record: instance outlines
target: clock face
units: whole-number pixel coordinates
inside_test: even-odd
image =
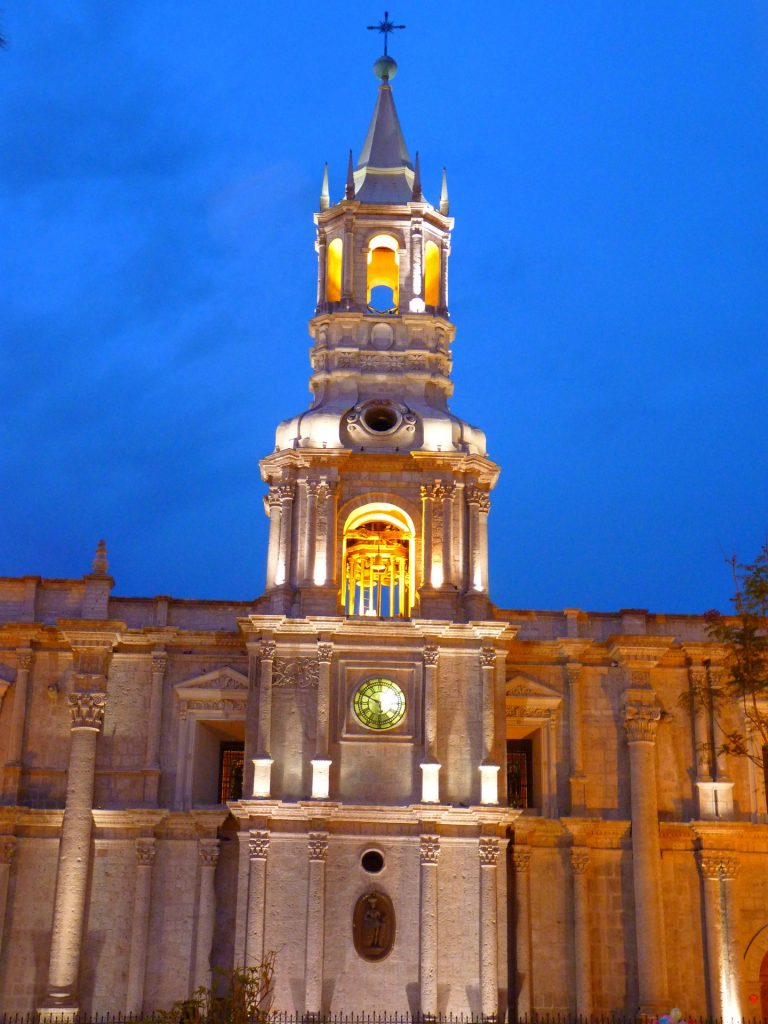
[[[356,717],[365,727],[376,730],[385,730],[393,728],[400,723],[404,716],[406,707],[405,695],[400,687],[393,681],[383,678],[374,678],[366,681],[359,686],[353,697],[353,706]]]

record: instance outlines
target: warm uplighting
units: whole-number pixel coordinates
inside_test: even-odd
[[[370,305],[372,289],[383,286],[392,292],[392,306],[397,307],[399,303],[399,260],[398,243],[392,236],[381,234],[373,237],[369,243],[367,281],[367,301]]]
[[[312,799],[328,799],[329,793],[329,774],[332,761],[328,759],[318,758],[311,760],[312,768],[312,788],[311,795]]]
[[[271,794],[271,768],[273,763],[273,759],[269,757],[253,758],[254,772],[253,798],[269,798]]]
[[[480,766],[481,784],[481,804],[498,804],[498,781],[499,765],[484,764]]]
[[[428,240],[425,245],[424,256],[424,296],[426,305],[436,307],[440,305],[440,254],[438,246],[432,241]]]
[[[422,773],[422,790],[421,803],[439,803],[439,775],[441,764],[434,762],[422,763],[420,766]]]
[[[327,253],[326,290],[326,301],[331,302],[337,302],[341,301],[342,283],[343,243],[341,238],[335,238],[329,243]]]

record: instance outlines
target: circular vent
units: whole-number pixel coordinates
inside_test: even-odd
[[[367,407],[363,414],[363,420],[367,428],[372,431],[379,433],[386,433],[392,431],[397,427],[400,418],[398,414],[391,406],[383,404],[374,404]]]
[[[384,866],[384,859],[381,853],[376,850],[369,850],[363,854],[361,861],[361,865],[366,872],[375,874],[380,872]]]

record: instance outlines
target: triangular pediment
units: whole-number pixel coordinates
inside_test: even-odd
[[[505,690],[507,699],[520,700],[533,700],[537,701],[548,700],[558,703],[562,702],[562,694],[532,677],[526,674],[518,673],[506,681]]]
[[[186,680],[175,685],[174,690],[180,698],[187,699],[213,692],[220,694],[225,690],[231,697],[246,696],[248,689],[248,677],[232,667],[224,667]]]

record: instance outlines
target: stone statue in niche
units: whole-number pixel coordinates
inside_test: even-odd
[[[393,904],[387,894],[375,891],[363,894],[358,900],[353,911],[353,938],[356,951],[361,958],[370,961],[380,961],[387,957],[392,949],[395,937],[395,916]]]

